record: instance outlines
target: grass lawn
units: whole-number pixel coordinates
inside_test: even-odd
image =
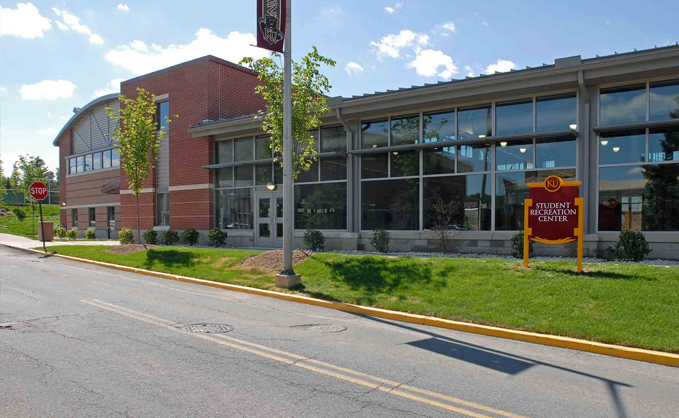
[[[22,221],[14,214],[7,216],[0,216],[0,233],[5,233],[23,236],[30,238],[37,238],[38,234],[40,216],[39,213],[38,205],[35,206],[35,218],[32,218],[33,214],[31,206],[29,205],[18,206],[1,204],[0,207],[7,209],[14,212],[19,211],[24,213],[25,217]],[[44,220],[54,222],[54,226],[60,224],[60,218],[59,205],[42,205],[43,214]],[[33,224],[35,227],[33,230]]]
[[[521,260],[489,259],[420,259],[408,257],[345,256],[320,252],[295,268],[303,277],[304,288],[295,292],[315,297],[476,323],[581,338],[603,342],[679,353],[679,266],[661,266],[605,263],[585,264],[583,274],[574,273],[575,263],[558,261],[532,261],[531,269],[523,269]],[[210,249],[162,248],[127,255],[116,255],[103,252],[104,246],[57,246],[49,249],[62,254],[228,283],[271,289],[274,278],[267,272],[238,269],[239,262],[256,251]]]

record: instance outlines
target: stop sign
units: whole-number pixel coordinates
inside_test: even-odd
[[[30,196],[39,201],[43,200],[47,197],[48,193],[48,189],[46,185],[42,182],[36,181],[31,184],[29,188],[29,192]]]

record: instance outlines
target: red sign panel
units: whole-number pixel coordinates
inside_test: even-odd
[[[286,32],[286,0],[257,0],[257,47],[258,47],[281,53],[283,52],[284,40]]]
[[[528,209],[528,239],[543,244],[563,244],[573,242],[578,239],[579,218],[579,212],[582,208],[578,205],[579,189],[580,182],[564,182],[559,176],[550,176],[542,183],[535,183],[529,184],[530,189],[529,194],[531,201]]]
[[[48,193],[48,188],[43,182],[36,181],[31,184],[29,188],[29,193],[32,198],[39,201],[43,200],[47,197]]]

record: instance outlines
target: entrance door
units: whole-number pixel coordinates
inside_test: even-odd
[[[283,202],[282,193],[278,192],[262,192],[256,194],[257,215],[256,224],[256,240],[255,245],[261,247],[282,247],[283,217]]]

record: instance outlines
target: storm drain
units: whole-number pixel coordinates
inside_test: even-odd
[[[231,331],[234,329],[231,326],[222,324],[193,324],[182,327],[184,330],[189,332],[207,334],[213,334],[226,333]]]
[[[309,331],[321,333],[333,333],[345,331],[347,327],[339,325],[327,324],[311,324],[307,325],[300,325],[292,327],[294,328],[300,328]]]

